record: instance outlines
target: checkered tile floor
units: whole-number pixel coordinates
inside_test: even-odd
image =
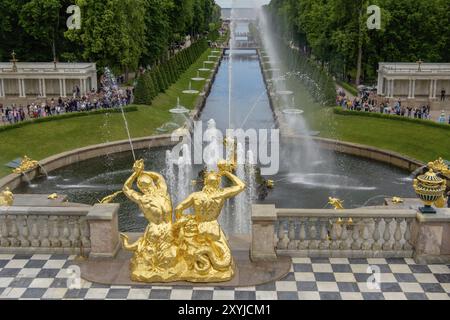
[[[69,267],[73,265],[74,256],[62,255],[16,255],[0,254],[0,299],[128,299],[223,300],[314,300],[318,299],[327,300],[346,299],[367,300],[399,300],[403,299],[420,300],[450,300],[450,265],[416,265],[412,259],[322,259],[296,258],[289,274],[280,281],[254,287],[240,288],[196,287],[124,287],[99,285],[82,280],[79,289],[68,289]],[[380,288],[371,290],[366,283],[371,274],[367,272],[369,264],[373,268],[378,267],[381,273]]]

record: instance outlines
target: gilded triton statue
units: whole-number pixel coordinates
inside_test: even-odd
[[[205,186],[202,191],[194,193],[179,205],[176,210],[176,222],[172,221],[172,205],[164,177],[157,173],[144,171],[144,163],[142,159],[135,163],[132,176],[128,179],[123,188],[123,192],[129,199],[138,204],[149,223],[144,234],[137,242],[130,244],[127,235],[121,234],[123,245],[125,249],[134,253],[130,265],[132,280],[142,282],[173,282],[178,281],[201,282],[219,282],[231,280],[234,275],[234,263],[227,240],[217,220],[226,200],[237,195],[245,189],[245,184],[238,178],[231,173],[232,165],[225,162],[218,163],[219,172],[210,172],[205,175]],[[227,188],[221,188],[222,177],[227,177],[233,185]],[[194,215],[184,214],[189,208],[193,208]],[[133,185],[136,181],[140,193],[134,190]]]
[[[177,265],[177,248],[174,241],[172,229],[172,204],[164,178],[158,173],[144,171],[144,160],[139,160],[134,164],[132,176],[126,182],[123,188],[123,192],[129,199],[137,204],[145,216],[149,223],[143,236],[135,244],[130,244],[127,236],[121,233],[124,249],[135,252],[130,265],[132,280],[144,282],[161,282],[172,281],[177,272],[175,268]],[[136,181],[138,189],[142,192],[137,192],[132,188]]]
[[[181,227],[182,233],[186,233],[181,238],[181,248],[183,251],[183,256],[188,265],[188,269],[183,278],[192,282],[217,282],[230,280],[234,275],[234,263],[226,236],[218,223],[218,219],[223,208],[226,200],[234,197],[241,193],[245,188],[245,184],[236,176],[232,172],[233,168],[233,164],[222,161],[218,163],[219,172],[210,172],[206,174],[203,191],[193,193],[176,208],[177,228]],[[231,181],[232,186],[225,188],[221,188],[222,176],[227,178]],[[193,215],[184,215],[184,211],[193,208]]]

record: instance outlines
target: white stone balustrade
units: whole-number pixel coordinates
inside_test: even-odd
[[[253,244],[258,245],[258,250],[252,250],[252,260],[268,260],[264,257],[276,255],[288,255],[294,257],[414,257],[414,240],[412,235],[418,213],[414,210],[373,209],[367,208],[348,210],[279,209],[272,206],[260,206],[253,206]],[[264,224],[264,235],[255,234],[261,231]],[[264,215],[259,214],[264,210]]]
[[[22,206],[0,207],[0,253],[62,253],[79,255],[104,256],[114,256],[117,251],[118,243],[118,225],[117,214],[119,205],[109,204],[111,205],[81,206],[70,206],[28,207]]]

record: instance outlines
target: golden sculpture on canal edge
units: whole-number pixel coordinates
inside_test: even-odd
[[[245,185],[239,178],[232,174],[232,164],[223,161],[218,164],[219,172],[208,172],[205,176],[204,187],[202,191],[193,193],[175,209],[175,223],[172,217],[172,204],[164,177],[157,173],[144,171],[144,160],[138,160],[133,167],[134,172],[124,185],[123,192],[129,199],[138,204],[149,223],[144,234],[137,242],[130,244],[127,236],[121,233],[124,249],[134,252],[130,265],[132,280],[142,282],[173,282],[178,281],[201,282],[222,282],[231,280],[234,275],[234,263],[227,239],[217,220],[222,210],[226,200],[236,196],[245,189]],[[221,188],[222,177],[228,178],[233,185],[226,188]],[[135,181],[140,192],[132,190]],[[184,211],[193,208],[193,215]]]
[[[20,166],[14,169],[13,172],[13,173],[17,174],[21,174],[34,169],[38,167],[39,166],[39,162],[35,160],[30,159],[29,157],[25,155],[22,160]]]
[[[345,202],[337,198],[329,197],[329,201],[328,204],[334,207],[335,210],[342,210],[344,209],[343,202]]]
[[[13,194],[7,186],[4,191],[0,192],[0,206],[12,206],[14,201],[14,196]]]

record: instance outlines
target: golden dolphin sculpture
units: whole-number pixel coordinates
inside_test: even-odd
[[[122,243],[124,248],[134,253],[130,263],[131,279],[140,282],[171,282],[178,281],[201,282],[221,282],[231,280],[234,275],[234,263],[227,239],[217,220],[222,210],[226,200],[236,196],[245,189],[245,184],[231,172],[232,166],[224,160],[218,164],[219,171],[206,173],[203,191],[193,193],[176,208],[175,212],[176,218],[175,223],[172,218],[173,209],[171,200],[164,177],[156,172],[145,172],[143,160],[138,160],[134,165],[132,175],[126,182],[123,188],[124,194],[139,206],[149,223],[143,236],[136,243],[130,243],[127,235],[121,234]],[[221,188],[222,177],[228,178],[231,183],[231,187]],[[133,186],[136,181],[139,192],[134,190]],[[187,209],[192,209],[194,214],[186,214]]]

